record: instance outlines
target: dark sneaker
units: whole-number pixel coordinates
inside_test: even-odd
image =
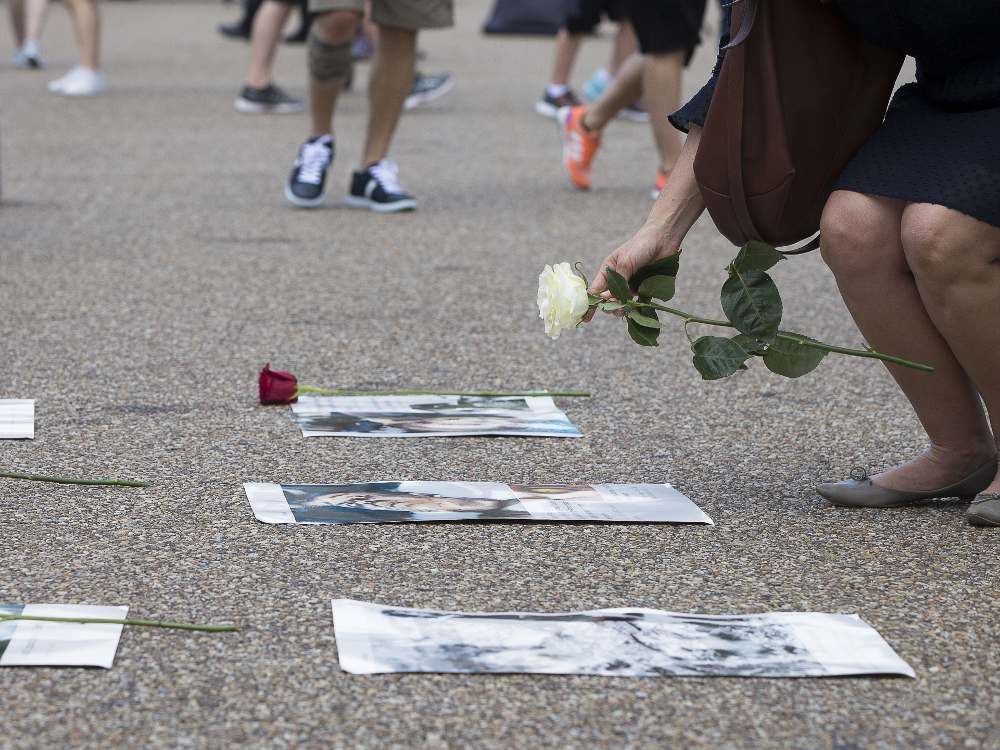
[[[417,205],[416,199],[402,190],[398,182],[398,165],[393,161],[386,158],[365,170],[354,172],[350,191],[346,201],[347,205],[356,208],[364,208],[380,212],[390,212],[415,209]]]
[[[225,24],[220,24],[217,30],[223,35],[232,38],[240,38],[249,40],[250,36],[250,23],[243,21],[237,23]]]
[[[334,158],[334,141],[327,135],[317,139],[311,139],[302,145],[299,156],[295,162],[288,182],[285,187],[285,196],[291,202],[302,207],[312,207],[320,205],[325,197],[325,181],[328,169]]]
[[[302,100],[292,98],[275,85],[271,84],[262,89],[256,89],[246,86],[241,90],[241,95],[234,103],[235,108],[241,112],[255,114],[263,114],[268,113],[283,114],[298,113],[304,110],[305,106]]]
[[[558,97],[552,97],[546,91],[541,98],[535,105],[536,112],[544,116],[556,119],[559,110],[563,107],[571,107],[580,106],[581,102],[570,89],[566,93]]]
[[[452,90],[455,84],[453,76],[447,72],[437,75],[425,76],[417,72],[414,76],[410,92],[404,103],[404,110],[409,111],[425,103],[441,98]]]

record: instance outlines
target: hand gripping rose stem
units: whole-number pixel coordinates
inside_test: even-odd
[[[124,480],[93,480],[53,477],[38,475],[14,473],[6,473],[0,472],[0,478],[7,478],[49,482],[61,484],[90,485],[125,486],[130,487],[147,487],[152,486],[148,483],[130,481]]]
[[[451,395],[462,396],[487,397],[522,396],[550,396],[573,397],[591,397],[590,392],[564,392],[546,391],[524,392],[486,392],[433,391],[417,390],[371,391],[334,390],[323,389],[306,386],[297,386],[296,397],[300,393],[311,392],[332,395],[355,396],[382,395],[430,395],[447,396]]]
[[[90,624],[94,623],[101,624],[115,624],[188,630],[210,632],[233,632],[242,630],[242,626],[228,625],[200,625],[155,621],[124,619],[83,618],[12,615],[0,615],[0,622],[10,620],[22,620]]]
[[[934,372],[933,367],[878,352],[872,349],[858,350],[840,347],[810,340],[802,337],[783,333],[777,333],[776,338],[809,347],[820,349],[825,351],[866,358],[872,358],[927,372]],[[698,317],[685,312],[653,303],[634,302],[630,300],[627,304],[632,307],[639,307],[650,308],[666,312],[685,319],[685,323],[699,323],[724,327],[736,328],[731,322]]]

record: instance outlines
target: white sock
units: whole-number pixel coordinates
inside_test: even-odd
[[[547,95],[553,98],[558,98],[567,94],[569,90],[568,86],[564,85],[549,84],[546,89]]]

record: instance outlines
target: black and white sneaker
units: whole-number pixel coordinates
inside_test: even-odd
[[[334,143],[331,135],[325,135],[317,139],[310,139],[302,145],[299,155],[295,162],[288,182],[285,187],[285,196],[291,202],[302,207],[314,207],[322,204],[325,197],[325,180],[334,156]]]
[[[553,97],[546,90],[540,100],[536,102],[535,107],[536,112],[544,116],[556,119],[559,109],[566,107],[580,106],[581,102],[572,90],[567,89],[565,93],[557,97]]]
[[[394,161],[385,158],[365,170],[354,172],[351,187],[346,200],[347,205],[356,208],[364,208],[380,212],[390,212],[416,209],[417,205],[416,199],[402,190],[398,182],[398,166]]]
[[[437,75],[426,76],[416,72],[414,76],[410,91],[404,103],[404,110],[409,111],[425,103],[441,98],[452,90],[455,84],[453,76],[447,72]]]
[[[267,113],[280,114],[300,113],[304,110],[305,106],[302,100],[292,98],[275,85],[269,84],[266,88],[257,89],[246,86],[242,89],[240,97],[235,100],[234,105],[238,111],[253,114],[263,114]]]

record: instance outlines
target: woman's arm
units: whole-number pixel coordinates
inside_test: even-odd
[[[692,125],[678,161],[652,209],[644,225],[634,237],[611,253],[603,262],[600,271],[589,288],[592,293],[600,294],[607,289],[606,268],[610,267],[628,278],[640,267],[655,260],[678,252],[684,237],[705,209],[705,205],[696,182],[693,167],[702,131],[701,127]]]

